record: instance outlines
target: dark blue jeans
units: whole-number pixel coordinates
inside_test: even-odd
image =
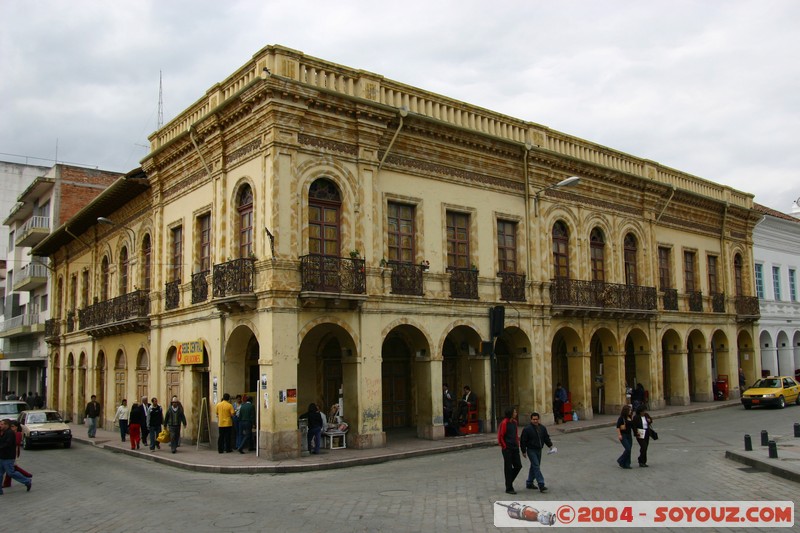
[[[624,448],[623,454],[619,457],[617,461],[620,466],[625,468],[631,466],[631,457],[632,441],[632,437],[628,435],[622,435],[622,439],[621,442]]]
[[[122,442],[125,442],[125,437],[128,432],[128,420],[119,419],[119,426],[121,438]]]
[[[530,466],[528,476],[526,482],[526,487],[533,486],[534,479],[538,484],[541,487],[545,485],[544,479],[540,469],[542,449],[529,448],[527,451],[527,455],[530,461]]]
[[[322,428],[318,427],[319,428],[310,428],[308,431],[308,448],[310,452],[314,454],[318,454],[320,449]],[[312,450],[312,440],[316,441],[314,447]]]

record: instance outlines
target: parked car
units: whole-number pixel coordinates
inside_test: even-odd
[[[26,402],[17,400],[4,400],[0,402],[0,418],[5,419],[18,419],[19,414],[24,411],[30,409],[30,408]]]
[[[71,431],[58,412],[53,410],[30,410],[23,412],[20,416],[20,424],[23,436],[22,443],[24,449],[30,449],[33,445],[46,444],[63,444],[64,448],[70,448],[72,437]]]
[[[758,380],[749,388],[742,395],[741,401],[745,409],[749,409],[753,406],[770,405],[784,408],[787,403],[795,403],[800,405],[800,385],[794,378],[787,376],[769,376]]]

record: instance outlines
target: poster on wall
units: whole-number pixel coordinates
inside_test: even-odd
[[[296,404],[297,402],[297,389],[287,389],[286,392],[286,402]]]

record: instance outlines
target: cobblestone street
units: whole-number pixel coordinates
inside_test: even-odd
[[[501,455],[497,447],[479,448],[352,468],[287,474],[225,475],[193,472],[77,443],[70,449],[48,449],[25,451],[19,463],[34,473],[34,485],[30,494],[16,484],[1,497],[2,509],[14,512],[21,531],[173,532],[276,531],[372,531],[484,531],[493,529],[493,502],[509,499],[503,491]],[[766,429],[775,437],[791,438],[793,423],[800,419],[800,407],[791,406],[784,410],[743,410],[737,407],[655,420],[661,438],[650,445],[650,468],[622,471],[614,461],[621,451],[613,428],[601,428],[553,436],[560,453],[543,458],[543,469],[550,491],[544,494],[523,489],[529,462],[523,458],[523,470],[516,483],[518,501],[567,500],[750,500],[763,499],[796,501],[797,483],[724,459],[725,450],[741,448],[743,433],[751,434],[757,447],[759,430]]]

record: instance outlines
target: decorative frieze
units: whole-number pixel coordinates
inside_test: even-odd
[[[257,137],[257,138],[245,144],[239,148],[234,150],[225,157],[225,165],[228,166],[233,165],[241,159],[260,149],[262,145],[262,141],[261,137]]]
[[[346,143],[300,133],[298,136],[298,142],[305,145],[338,152],[356,156],[358,153],[358,146],[353,144]]]

